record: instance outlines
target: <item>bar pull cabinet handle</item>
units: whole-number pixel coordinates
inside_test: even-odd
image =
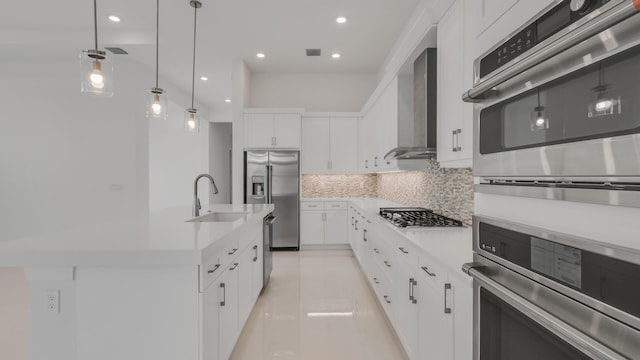
[[[424,266],[421,266],[422,270],[426,272],[429,276],[433,277],[437,276],[435,275],[437,274],[430,272],[428,268]]]
[[[351,220],[351,226],[354,226],[354,218],[352,215]]]
[[[455,137],[456,138],[457,131],[455,130],[454,130],[452,132],[452,150],[453,152],[457,152]]]
[[[398,248],[402,253],[406,254],[410,253],[403,248],[404,247],[400,247]]]
[[[387,261],[386,260],[383,262],[387,267],[391,267],[391,264]]]
[[[234,270],[238,267],[239,263],[234,263],[232,267],[228,269],[230,270]]]
[[[413,279],[409,279],[409,301],[413,302]]]
[[[374,276],[373,281],[377,284],[379,284],[379,280],[375,277]]]
[[[253,247],[254,252],[255,250],[255,255],[253,259],[253,262],[256,262],[258,259],[258,247],[259,246],[255,245]]]
[[[357,232],[358,228],[358,226],[357,228],[358,224],[358,220],[355,220],[355,229]]]
[[[367,242],[366,233],[367,235],[367,229],[363,229],[363,241],[366,242]]]
[[[385,294],[383,297],[386,303],[390,304],[391,302],[388,298],[387,294],[386,296]]]
[[[220,283],[220,288],[221,288],[223,292],[223,296],[221,301],[220,302],[220,306],[225,306],[226,300],[226,292],[225,283]]]
[[[417,302],[416,298],[415,297],[415,285],[417,285],[417,281],[414,280],[416,279],[410,278],[409,281],[409,301],[410,299],[411,303],[416,304]]]
[[[273,174],[273,166],[269,165],[266,165],[267,183],[268,185],[266,189],[267,190],[266,195],[266,203],[271,204],[272,202],[272,194]]]
[[[213,268],[207,271],[208,274],[212,274],[213,273],[220,268],[221,265],[220,264],[216,264]]]
[[[460,136],[462,132],[462,129],[457,129],[456,140],[456,148],[458,152],[462,151],[462,147],[460,145]]]
[[[376,248],[374,248],[373,251],[377,254],[379,254],[380,253],[378,249]]]
[[[365,168],[369,169],[367,168],[369,168],[368,165],[368,160],[365,160]]]
[[[451,292],[451,284],[449,283],[445,283],[444,286],[444,313],[446,314],[450,314],[452,311],[451,307],[449,305],[448,301],[449,297],[446,295]]]
[[[378,156],[374,157],[374,167],[378,167],[378,157],[376,157]]]
[[[238,249],[237,248],[233,248],[229,253],[228,251],[228,255],[232,255],[236,252],[237,252]]]

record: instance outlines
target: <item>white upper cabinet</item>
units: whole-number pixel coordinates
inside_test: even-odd
[[[392,80],[380,94],[363,117],[359,130],[359,155],[359,166],[360,172],[368,173],[401,170],[411,170],[424,169],[424,161],[418,160],[387,161],[383,158],[390,150],[399,146],[410,146],[413,142],[412,134],[408,133],[401,136],[398,130],[400,121],[413,122],[412,109],[403,102],[403,97],[412,97],[412,77],[396,76]]]
[[[330,118],[326,117],[304,117],[302,120],[302,138],[301,161],[301,167],[302,173],[324,173],[328,172],[330,164]]]
[[[280,148],[295,149],[300,148],[301,136],[301,115],[297,113],[259,113],[245,111],[244,119],[245,125],[245,148]]]
[[[473,120],[472,106],[463,102],[461,98],[462,93],[472,85],[472,63],[469,52],[465,50],[465,0],[457,0],[451,5],[438,24],[437,40],[438,44],[437,63],[438,71],[437,86],[438,90],[437,99],[438,149],[437,157],[442,167],[468,167],[472,166]]]
[[[358,168],[358,117],[332,117],[330,121],[330,158],[331,166],[330,170],[335,173],[352,173],[357,172]]]
[[[304,117],[302,121],[302,138],[301,165],[303,173],[358,173],[358,115],[352,117],[339,116],[309,117]]]
[[[513,0],[472,0],[467,2],[468,12],[471,16],[467,18],[467,23],[471,24],[473,41],[468,44],[469,50],[472,51],[471,61],[482,55],[492,47],[511,34],[537,14],[557,0],[550,0],[527,1]]]
[[[472,2],[471,6],[476,6],[476,19],[474,28],[475,34],[480,34],[483,32],[493,24],[508,10],[520,0],[477,0]]]

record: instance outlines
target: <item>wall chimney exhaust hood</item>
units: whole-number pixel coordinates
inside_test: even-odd
[[[413,117],[398,118],[398,133],[403,132],[409,136],[399,136],[400,139],[411,139],[405,143],[400,143],[400,146],[390,150],[385,156],[385,160],[430,159],[435,159],[437,151],[437,113],[436,109],[437,73],[437,48],[427,48],[415,60],[413,66]]]

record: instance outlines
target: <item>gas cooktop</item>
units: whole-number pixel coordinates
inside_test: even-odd
[[[460,227],[464,225],[460,221],[443,216],[435,213],[431,210],[423,208],[393,207],[395,208],[380,208],[380,215],[397,227],[406,228],[433,227]]]

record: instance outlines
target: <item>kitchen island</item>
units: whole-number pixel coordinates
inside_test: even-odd
[[[0,242],[0,267],[23,267],[30,287],[30,302],[32,329],[32,359],[62,360],[81,359],[210,359],[227,358],[262,287],[262,219],[273,210],[273,205],[214,205],[200,217],[211,217],[211,213],[234,214],[211,222],[186,222],[192,219],[190,206],[152,212],[124,222],[91,224],[58,232]]]

